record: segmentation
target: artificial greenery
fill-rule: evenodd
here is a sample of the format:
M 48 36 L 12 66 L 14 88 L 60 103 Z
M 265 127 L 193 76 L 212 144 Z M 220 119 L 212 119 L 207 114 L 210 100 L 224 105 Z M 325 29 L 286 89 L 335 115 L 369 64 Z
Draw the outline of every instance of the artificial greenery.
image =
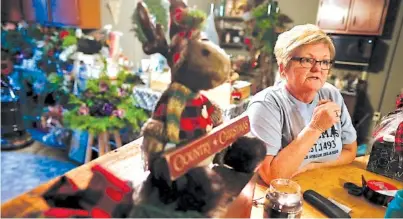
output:
M 118 130 L 129 125 L 133 128 L 134 131 L 138 131 L 141 125 L 148 117 L 145 111 L 136 107 L 134 99 L 130 94 L 134 84 L 127 84 L 124 80 L 128 78 L 126 71 L 120 71 L 117 81 L 111 81 L 104 73 L 99 79 L 89 79 L 87 82 L 87 86 L 85 91 L 82 95 L 78 96 L 71 94 L 69 100 L 69 104 L 74 106 L 72 110 L 64 114 L 64 122 L 66 126 L 72 129 L 83 130 L 93 134 L 97 134 L 111 130 Z
M 145 6 L 148 8 L 146 8 L 151 16 L 154 16 L 155 20 L 155 23 L 158 23 L 162 25 L 165 30 L 167 30 L 168 26 L 169 14 L 169 9 L 165 6 L 164 5 L 163 0 L 144 0 Z M 132 30 L 141 43 L 143 43 L 147 42 L 147 39 L 142 28 L 137 10 L 136 9 L 132 15 L 132 23 L 134 26 Z
M 192 29 L 201 29 L 204 27 L 206 18 L 207 17 L 205 12 L 202 11 L 197 9 L 188 9 L 183 17 L 179 22 L 180 24 L 188 27 Z
M 249 5 L 251 15 L 251 19 L 246 21 L 245 34 L 245 44 L 247 44 L 250 54 L 250 67 L 249 72 L 257 71 L 259 75 L 256 81 L 256 90 L 258 91 L 273 85 L 275 78 L 274 66 L 275 64 L 273 52 L 275 44 L 277 40 L 278 34 L 287 29 L 288 24 L 293 22 L 288 16 L 281 13 L 278 6 L 278 2 L 274 0 L 266 0 L 262 1 L 255 1 L 255 3 Z
M 263 51 L 268 53 L 272 53 L 274 48 L 274 44 L 276 40 L 277 36 L 275 29 L 276 25 L 277 27 L 279 13 L 276 10 L 272 1 L 266 1 L 266 2 L 258 6 L 252 10 L 252 15 L 255 20 L 255 27 L 254 31 L 257 33 L 255 39 L 255 43 L 259 45 L 256 46 Z

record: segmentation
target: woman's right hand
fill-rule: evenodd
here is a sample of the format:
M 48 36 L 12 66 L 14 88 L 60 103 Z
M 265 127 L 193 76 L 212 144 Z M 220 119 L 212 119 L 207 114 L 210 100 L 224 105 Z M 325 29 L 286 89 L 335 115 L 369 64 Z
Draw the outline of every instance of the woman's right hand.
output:
M 310 123 L 310 127 L 311 127 L 322 132 L 326 131 L 328 129 L 338 122 L 340 121 L 341 110 L 340 106 L 336 104 L 336 103 L 329 100 L 323 100 L 318 103 L 318 104 L 314 110 L 311 122 Z

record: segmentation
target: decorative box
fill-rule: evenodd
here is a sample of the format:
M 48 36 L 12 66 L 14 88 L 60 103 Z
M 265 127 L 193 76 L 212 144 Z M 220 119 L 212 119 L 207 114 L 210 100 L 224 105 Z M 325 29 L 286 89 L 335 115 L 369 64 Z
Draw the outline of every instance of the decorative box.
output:
M 247 81 L 242 81 L 238 80 L 233 83 L 232 87 L 230 103 L 232 104 L 236 104 L 250 97 L 251 93 L 251 83 Z

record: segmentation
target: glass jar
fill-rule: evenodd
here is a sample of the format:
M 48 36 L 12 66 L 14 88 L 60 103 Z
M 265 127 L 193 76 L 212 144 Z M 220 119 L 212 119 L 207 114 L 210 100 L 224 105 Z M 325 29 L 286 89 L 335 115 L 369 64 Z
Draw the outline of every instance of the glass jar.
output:
M 300 218 L 302 211 L 302 200 L 301 189 L 299 185 L 295 182 L 291 180 L 287 179 L 276 179 L 271 181 L 269 189 L 266 192 L 264 207 L 265 211 L 265 218 Z

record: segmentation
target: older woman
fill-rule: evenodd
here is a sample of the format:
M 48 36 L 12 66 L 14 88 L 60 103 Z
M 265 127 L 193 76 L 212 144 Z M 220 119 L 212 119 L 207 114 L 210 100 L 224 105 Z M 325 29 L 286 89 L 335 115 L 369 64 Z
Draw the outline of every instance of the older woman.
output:
M 263 140 L 267 146 L 267 155 L 259 171 L 260 175 L 267 184 L 274 178 L 289 178 L 301 172 L 312 169 L 334 166 L 351 163 L 355 157 L 357 145 L 356 140 L 356 132 L 352 124 L 351 119 L 343 99 L 338 89 L 325 82 L 333 62 L 332 60 L 335 54 L 335 48 L 330 38 L 315 25 L 308 24 L 296 26 L 290 30 L 281 34 L 278 39 L 275 48 L 275 53 L 282 80 L 275 85 L 260 92 L 254 96 L 248 108 L 252 134 Z

